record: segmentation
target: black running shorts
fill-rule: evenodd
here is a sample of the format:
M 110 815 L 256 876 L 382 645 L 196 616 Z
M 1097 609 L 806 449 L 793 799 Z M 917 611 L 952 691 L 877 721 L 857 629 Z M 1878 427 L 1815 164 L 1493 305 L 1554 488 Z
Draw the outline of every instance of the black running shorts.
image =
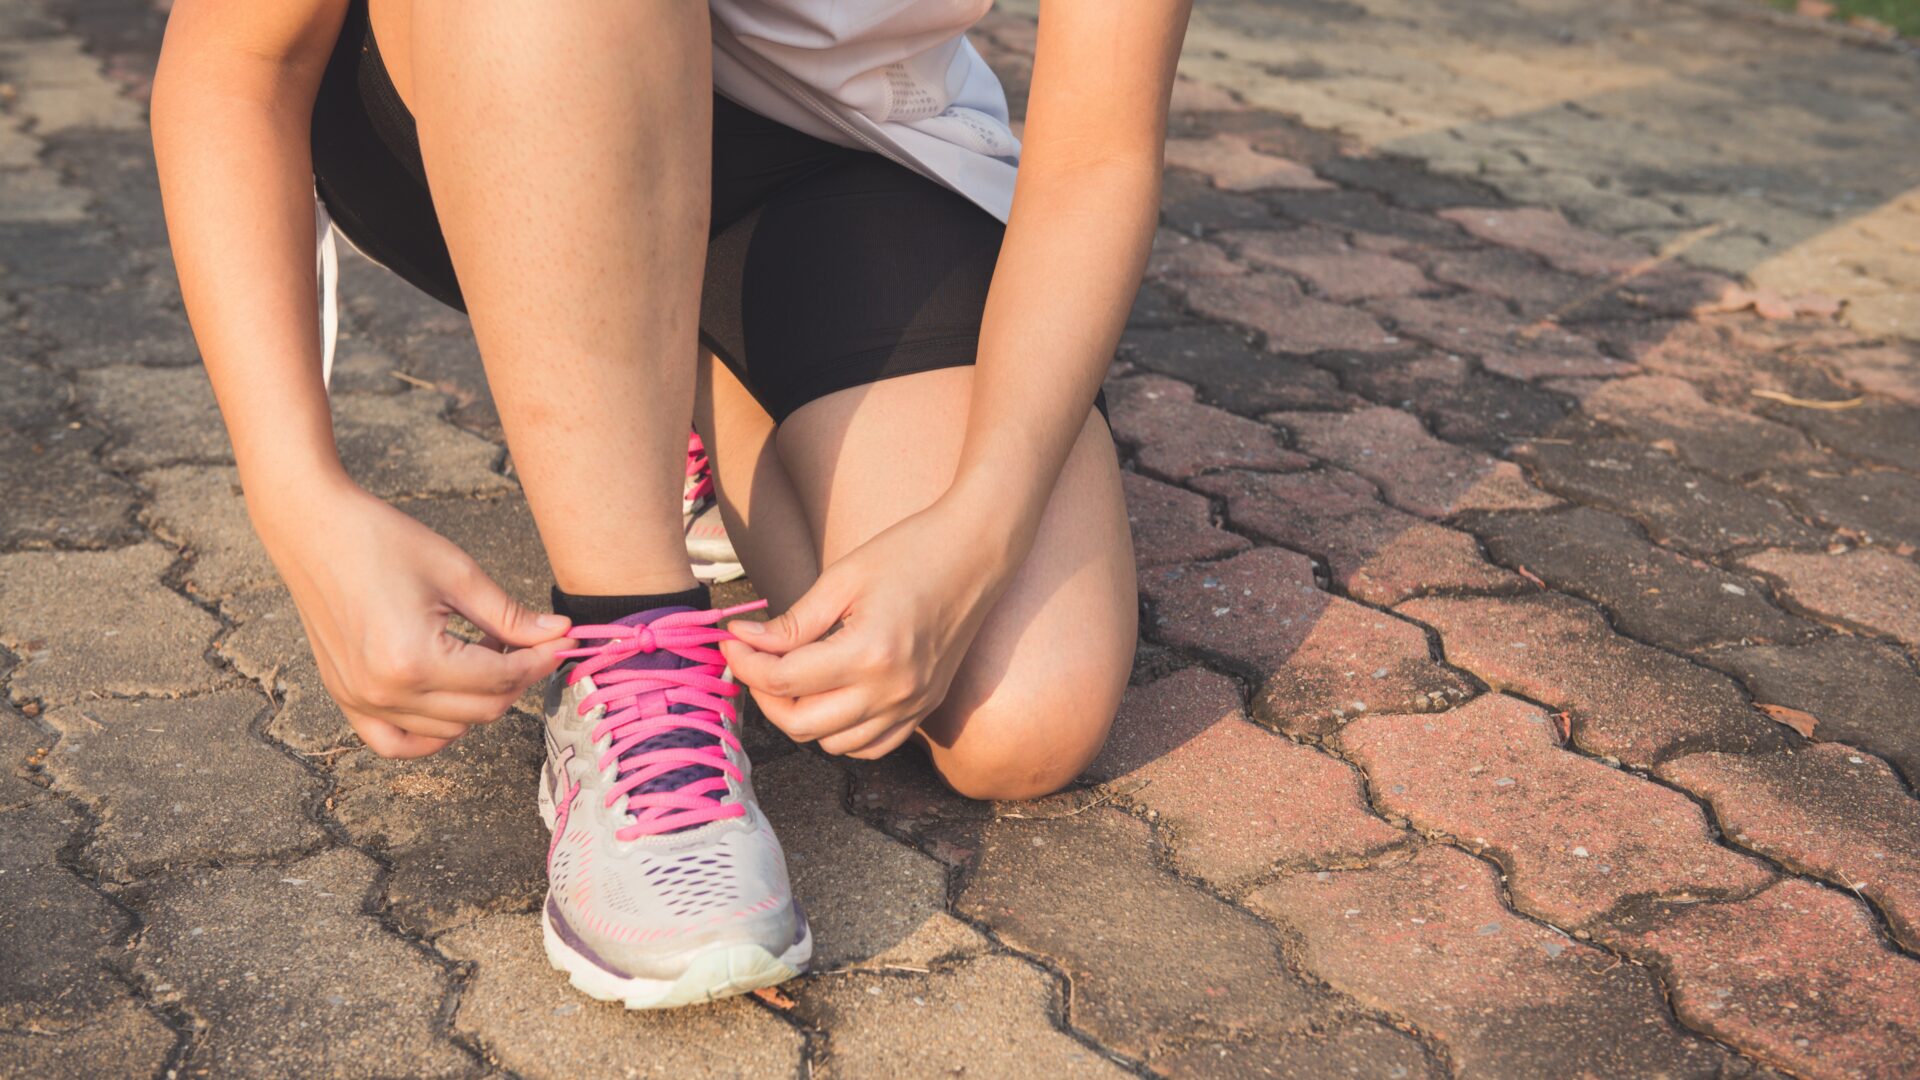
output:
M 885 378 L 974 362 L 983 310 L 1004 227 L 990 214 L 938 184 L 878 155 L 823 142 L 715 95 L 712 153 L 712 220 L 701 311 L 701 337 L 777 422 L 820 396 Z M 429 193 L 413 121 L 388 77 L 368 24 L 365 0 L 354 0 L 323 79 L 312 118 L 312 150 L 317 189 L 335 223 L 356 247 L 445 304 L 465 308 Z

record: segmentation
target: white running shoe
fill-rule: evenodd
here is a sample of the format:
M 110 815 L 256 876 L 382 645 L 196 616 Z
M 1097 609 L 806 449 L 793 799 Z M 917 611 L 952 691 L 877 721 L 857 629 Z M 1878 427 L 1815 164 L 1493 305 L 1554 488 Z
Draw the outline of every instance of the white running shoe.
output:
M 697 580 L 708 583 L 720 583 L 735 580 L 745 573 L 727 533 L 715 493 L 710 461 L 699 434 L 690 432 L 687 456 L 686 480 L 683 489 L 683 526 L 686 548 L 694 575 Z
M 543 922 L 547 958 L 586 994 L 636 1009 L 673 1007 L 739 994 L 780 983 L 804 971 L 813 951 L 810 930 L 792 894 L 781 847 L 756 800 L 731 698 L 738 692 L 714 643 L 729 637 L 718 621 L 764 605 L 760 602 L 715 612 L 676 607 L 644 611 L 607 626 L 575 626 L 570 636 L 593 644 L 561 654 L 579 660 L 553 676 L 546 698 L 546 759 L 539 806 L 552 834 Z

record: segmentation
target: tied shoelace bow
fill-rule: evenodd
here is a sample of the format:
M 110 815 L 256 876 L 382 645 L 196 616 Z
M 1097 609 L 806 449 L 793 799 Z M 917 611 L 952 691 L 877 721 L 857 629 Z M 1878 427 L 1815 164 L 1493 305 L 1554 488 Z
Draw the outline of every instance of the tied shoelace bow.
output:
M 575 626 L 568 635 L 578 640 L 601 640 L 600 644 L 561 651 L 559 657 L 582 659 L 567 676 L 568 686 L 592 676 L 596 688 L 577 705 L 582 716 L 603 705 L 607 710 L 590 735 L 594 742 L 611 735 L 611 743 L 596 764 L 603 771 L 617 762 L 617 778 L 604 799 L 609 808 L 624 796 L 633 822 L 615 833 L 620 841 L 661 834 L 746 813 L 742 805 L 720 801 L 730 781 L 741 782 L 744 775 L 726 754 L 726 747 L 743 750 L 734 729 L 738 718 L 730 699 L 738 694 L 739 686 L 723 678 L 726 660 L 714 644 L 733 637 L 716 622 L 767 606 L 762 600 L 721 610 L 672 612 L 645 624 Z M 631 657 L 663 650 L 690 662 L 690 666 L 655 669 L 617 667 Z M 712 744 L 635 750 L 650 739 L 681 730 L 713 738 Z M 666 791 L 637 791 L 655 779 L 690 765 L 712 772 Z
M 696 504 L 714 491 L 714 484 L 710 467 L 710 460 L 704 449 L 704 444 L 698 433 L 690 433 L 687 454 L 686 474 L 688 485 L 683 495 L 683 502 Z

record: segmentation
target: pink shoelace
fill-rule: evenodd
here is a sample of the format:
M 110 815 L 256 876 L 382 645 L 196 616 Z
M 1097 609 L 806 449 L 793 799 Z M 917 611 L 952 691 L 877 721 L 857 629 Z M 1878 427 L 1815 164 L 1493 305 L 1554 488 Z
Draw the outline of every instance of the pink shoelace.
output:
M 624 796 L 634 821 L 615 833 L 620 840 L 655 835 L 744 814 L 744 806 L 720 801 L 729 781 L 743 781 L 742 771 L 728 759 L 725 747 L 742 750 L 736 733 L 737 715 L 731 701 L 740 687 L 724 679 L 725 660 L 714 644 L 733 636 L 716 625 L 718 621 L 767 606 L 763 600 L 720 610 L 673 612 L 641 625 L 590 625 L 571 628 L 570 637 L 602 643 L 559 652 L 561 657 L 582 659 L 567 675 L 568 685 L 592 676 L 596 688 L 577 705 L 581 716 L 604 704 L 607 712 L 590 735 L 595 742 L 610 734 L 613 740 L 596 765 L 602 770 L 618 762 L 618 777 L 604 799 L 609 808 Z M 712 737 L 712 744 L 634 751 L 644 742 L 667 733 L 681 731 Z M 689 766 L 701 766 L 714 772 L 668 790 L 645 792 L 636 790 L 658 778 Z M 670 668 L 624 668 L 616 666 L 633 657 L 664 650 L 690 663 Z
M 683 494 L 683 502 L 696 503 L 712 493 L 714 489 L 709 457 L 704 448 L 704 444 L 697 432 L 690 432 L 688 445 L 686 475 L 691 484 Z

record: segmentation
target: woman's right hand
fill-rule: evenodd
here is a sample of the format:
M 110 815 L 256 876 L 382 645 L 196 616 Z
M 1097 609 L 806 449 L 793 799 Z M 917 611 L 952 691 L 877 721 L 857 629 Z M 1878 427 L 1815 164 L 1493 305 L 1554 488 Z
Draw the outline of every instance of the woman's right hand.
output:
M 510 597 L 463 551 L 419 522 L 344 479 L 320 493 L 311 488 L 281 505 L 275 496 L 249 500 L 255 526 L 291 592 L 326 687 L 366 745 L 385 758 L 418 757 L 440 750 L 476 724 L 488 723 L 503 715 L 527 688 L 557 668 L 570 624 L 561 616 L 533 613 Z M 456 612 L 477 626 L 485 637 L 477 645 L 448 633 L 447 618 Z

